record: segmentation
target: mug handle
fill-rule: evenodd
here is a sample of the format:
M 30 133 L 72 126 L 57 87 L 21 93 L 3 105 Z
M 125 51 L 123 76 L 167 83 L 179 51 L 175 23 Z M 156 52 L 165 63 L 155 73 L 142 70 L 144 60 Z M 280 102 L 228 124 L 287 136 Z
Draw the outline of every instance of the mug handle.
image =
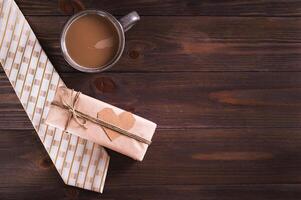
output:
M 124 32 L 128 31 L 132 26 L 136 24 L 136 22 L 140 20 L 140 18 L 139 14 L 135 11 L 132 12 L 126 15 L 120 19 L 119 20 L 119 21 L 121 24 L 123 28 Z

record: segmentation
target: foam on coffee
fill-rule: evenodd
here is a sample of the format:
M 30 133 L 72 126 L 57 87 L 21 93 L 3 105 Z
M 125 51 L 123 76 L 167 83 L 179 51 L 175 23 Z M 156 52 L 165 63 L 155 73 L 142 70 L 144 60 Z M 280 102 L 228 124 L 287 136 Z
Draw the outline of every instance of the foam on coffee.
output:
M 66 34 L 66 46 L 69 56 L 78 64 L 85 67 L 92 68 L 98 68 L 104 66 L 114 59 L 117 53 L 119 44 L 119 39 L 118 34 L 115 27 L 109 20 L 104 17 L 94 14 L 87 14 L 75 20 L 69 27 Z

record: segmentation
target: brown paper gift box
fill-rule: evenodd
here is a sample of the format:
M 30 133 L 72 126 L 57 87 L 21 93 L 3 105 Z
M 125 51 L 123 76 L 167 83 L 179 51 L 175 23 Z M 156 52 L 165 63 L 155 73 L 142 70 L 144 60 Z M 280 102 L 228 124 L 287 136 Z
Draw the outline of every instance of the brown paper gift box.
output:
M 48 125 L 52 126 L 96 143 L 113 150 L 128 156 L 136 160 L 142 161 L 149 145 L 137 140 L 119 133 L 111 129 L 107 128 L 88 120 L 83 119 L 80 117 L 73 116 L 69 110 L 55 105 L 51 105 L 46 121 Z M 124 130 L 148 141 L 151 141 L 156 128 L 156 124 L 150 121 L 106 103 L 83 94 L 80 94 L 77 99 L 73 108 L 80 112 L 120 128 Z M 60 87 L 55 95 L 54 102 L 58 102 L 61 104 L 66 104 L 71 105 L 75 97 L 76 99 L 76 92 L 65 87 Z M 80 124 L 85 122 L 84 127 Z

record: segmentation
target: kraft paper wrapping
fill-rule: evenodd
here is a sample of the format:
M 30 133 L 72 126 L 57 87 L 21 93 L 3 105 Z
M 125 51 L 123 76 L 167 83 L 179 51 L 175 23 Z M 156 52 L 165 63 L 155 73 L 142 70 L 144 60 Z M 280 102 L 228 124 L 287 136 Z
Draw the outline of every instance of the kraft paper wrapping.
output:
M 51 105 L 49 113 L 45 123 L 61 130 L 64 130 L 75 135 L 116 151 L 128 156 L 136 160 L 142 161 L 149 145 L 145 143 L 141 142 L 112 130 L 101 126 L 88 120 L 86 121 L 82 118 L 79 117 L 76 119 L 69 110 L 55 105 Z M 150 142 L 156 129 L 156 124 L 150 121 L 111 105 L 83 94 L 79 94 L 73 108 L 91 117 L 96 118 L 114 125 L 118 127 L 142 138 Z M 77 93 L 65 87 L 60 87 L 57 92 L 54 101 L 63 104 L 73 105 L 72 103 Z M 85 121 L 85 127 L 82 127 L 80 121 Z
M 66 184 L 98 192 L 102 192 L 108 167 L 109 157 L 103 147 L 92 142 L 67 133 L 64 133 L 59 129 L 45 125 L 45 119 L 48 113 L 50 105 L 55 95 L 57 88 L 65 85 L 42 49 L 34 33 L 16 4 L 13 0 L 0 0 L 0 62 L 9 80 L 22 104 L 36 131 L 60 175 Z

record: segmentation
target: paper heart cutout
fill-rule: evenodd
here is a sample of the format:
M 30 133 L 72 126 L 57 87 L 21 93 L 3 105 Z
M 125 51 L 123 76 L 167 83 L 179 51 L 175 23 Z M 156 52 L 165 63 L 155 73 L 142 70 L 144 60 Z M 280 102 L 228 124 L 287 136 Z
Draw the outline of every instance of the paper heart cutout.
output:
M 128 112 L 123 112 L 118 115 L 110 108 L 105 108 L 100 111 L 97 114 L 98 119 L 102 120 L 106 122 L 116 126 L 122 129 L 127 130 L 131 129 L 134 125 L 135 123 L 135 119 L 132 113 Z M 106 133 L 110 140 L 112 141 L 120 136 L 121 134 L 117 132 L 107 128 L 103 127 L 103 129 Z

